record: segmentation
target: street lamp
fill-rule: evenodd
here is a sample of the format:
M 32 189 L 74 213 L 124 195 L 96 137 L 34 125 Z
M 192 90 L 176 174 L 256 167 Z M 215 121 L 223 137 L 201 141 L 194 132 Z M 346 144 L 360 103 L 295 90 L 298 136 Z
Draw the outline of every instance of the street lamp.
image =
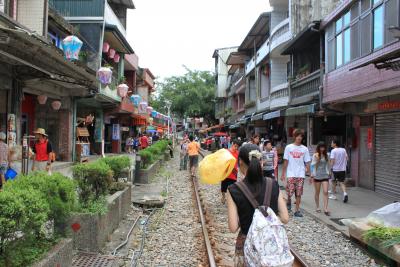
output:
M 168 138 L 170 138 L 170 109 L 172 104 L 168 99 L 167 101 L 166 99 L 165 104 L 168 110 Z

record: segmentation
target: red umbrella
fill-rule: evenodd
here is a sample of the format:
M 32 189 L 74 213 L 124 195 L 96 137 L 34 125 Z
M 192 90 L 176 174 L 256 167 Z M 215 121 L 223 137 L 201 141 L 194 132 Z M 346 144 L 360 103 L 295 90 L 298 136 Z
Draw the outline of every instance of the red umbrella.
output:
M 228 136 L 228 134 L 224 132 L 217 132 L 212 134 L 214 135 L 212 136 Z

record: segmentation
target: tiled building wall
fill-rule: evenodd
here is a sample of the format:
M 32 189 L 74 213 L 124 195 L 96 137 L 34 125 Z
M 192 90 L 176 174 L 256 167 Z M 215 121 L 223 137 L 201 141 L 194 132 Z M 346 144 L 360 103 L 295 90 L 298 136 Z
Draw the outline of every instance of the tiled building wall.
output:
M 47 35 L 47 0 L 19 0 L 18 2 L 17 17 L 17 21 L 23 25 L 43 36 Z

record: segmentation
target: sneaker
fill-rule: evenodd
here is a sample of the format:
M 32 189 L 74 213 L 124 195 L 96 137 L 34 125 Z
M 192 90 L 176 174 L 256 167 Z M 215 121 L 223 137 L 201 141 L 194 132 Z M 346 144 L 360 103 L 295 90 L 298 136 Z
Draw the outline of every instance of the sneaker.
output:
M 344 195 L 343 202 L 346 203 L 348 202 L 348 195 Z
M 335 195 L 331 195 L 330 194 L 329 199 L 336 200 L 337 200 L 337 197 Z
M 303 215 L 300 211 L 296 211 L 294 214 L 295 217 L 303 217 Z

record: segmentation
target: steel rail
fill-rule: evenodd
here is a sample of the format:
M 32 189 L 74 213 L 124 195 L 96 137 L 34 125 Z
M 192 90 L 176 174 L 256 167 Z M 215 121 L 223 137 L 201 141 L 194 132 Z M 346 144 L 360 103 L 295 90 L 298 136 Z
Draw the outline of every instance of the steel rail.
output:
M 308 267 L 312 265 L 309 265 L 303 257 L 291 246 L 290 250 L 293 255 L 295 259 L 293 265 L 293 267 Z
M 201 201 L 199 195 L 199 190 L 197 182 L 196 177 L 192 177 L 192 180 L 194 188 L 196 200 L 197 205 L 201 222 L 204 239 L 208 257 L 209 265 L 211 267 L 215 267 L 217 266 L 215 260 L 214 255 L 209 237 L 203 211 L 201 204 Z

